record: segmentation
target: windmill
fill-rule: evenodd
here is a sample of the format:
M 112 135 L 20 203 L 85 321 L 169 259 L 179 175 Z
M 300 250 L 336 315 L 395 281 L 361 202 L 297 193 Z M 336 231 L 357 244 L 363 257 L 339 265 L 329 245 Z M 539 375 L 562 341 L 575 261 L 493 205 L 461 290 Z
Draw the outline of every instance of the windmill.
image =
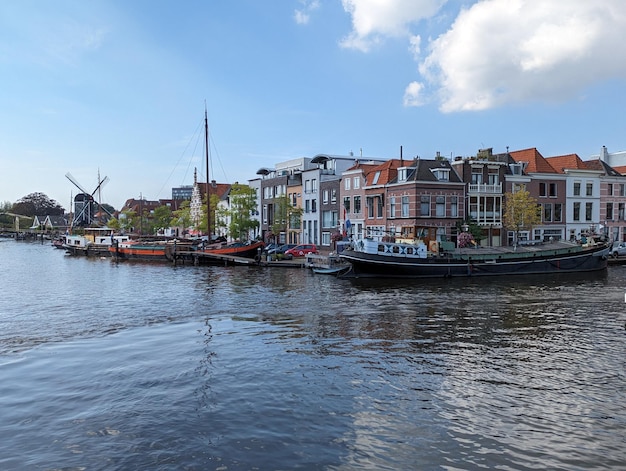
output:
M 91 193 L 78 183 L 74 177 L 69 172 L 64 176 L 69 180 L 82 192 L 76 195 L 74 199 L 74 212 L 75 216 L 73 220 L 73 225 L 82 226 L 88 226 L 93 224 L 97 219 L 97 213 L 104 211 L 110 216 L 112 215 L 100 202 L 94 199 L 94 195 L 101 190 L 104 185 L 109 181 L 109 177 L 104 177 L 101 181 L 99 175 L 98 176 L 99 183 Z

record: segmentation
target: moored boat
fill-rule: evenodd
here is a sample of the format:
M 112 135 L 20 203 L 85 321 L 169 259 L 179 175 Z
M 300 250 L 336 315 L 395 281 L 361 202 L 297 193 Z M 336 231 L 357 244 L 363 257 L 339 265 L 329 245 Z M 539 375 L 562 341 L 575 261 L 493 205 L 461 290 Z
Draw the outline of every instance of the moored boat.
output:
M 384 242 L 371 239 L 362 239 L 353 243 L 352 247 L 343 251 L 339 257 L 352 265 L 351 270 L 342 276 L 355 277 L 407 278 L 422 278 L 491 276 L 591 272 L 606 269 L 609 252 L 609 244 L 590 242 L 584 246 L 568 242 L 552 242 L 522 245 L 515 247 L 481 247 L 457 249 L 446 252 L 429 252 L 424 242 L 410 243 Z
M 265 245 L 262 241 L 250 241 L 246 242 L 235 242 L 227 244 L 213 244 L 199 250 L 199 253 L 233 256 L 247 258 L 254 258 L 258 255 Z
M 130 237 L 126 235 L 111 235 L 111 229 L 90 228 L 85 230 L 84 235 L 67 235 L 63 236 L 63 242 L 59 248 L 64 248 L 69 255 L 89 256 L 110 256 L 109 249 L 114 242 L 123 243 L 130 241 Z
M 132 240 L 113 244 L 107 249 L 115 260 L 136 260 L 160 262 L 170 261 L 174 259 L 178 250 L 188 250 L 193 244 L 175 239 L 166 241 L 150 241 Z

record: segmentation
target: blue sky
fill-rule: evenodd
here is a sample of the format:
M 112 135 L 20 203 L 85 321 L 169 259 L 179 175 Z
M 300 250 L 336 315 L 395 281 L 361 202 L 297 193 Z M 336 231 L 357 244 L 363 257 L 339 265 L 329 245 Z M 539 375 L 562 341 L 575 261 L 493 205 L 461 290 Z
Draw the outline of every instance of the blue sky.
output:
M 0 4 L 0 200 L 13 202 L 30 193 L 43 192 L 67 208 L 77 190 L 64 176 L 69 172 L 89 191 L 96 188 L 98 175 L 111 178 L 102 191 L 102 200 L 119 209 L 127 198 L 170 198 L 172 185 L 192 184 L 194 166 L 205 181 L 201 128 L 207 104 L 211 140 L 211 179 L 231 183 L 255 178 L 257 170 L 285 160 L 325 153 L 383 158 L 406 157 L 467 156 L 486 146 L 497 152 L 537 147 L 544 156 L 576 153 L 586 160 L 606 145 L 610 151 L 626 150 L 626 48 L 623 44 L 626 16 L 623 0 L 448 0 L 274 0 L 185 1 L 143 0 L 22 0 Z

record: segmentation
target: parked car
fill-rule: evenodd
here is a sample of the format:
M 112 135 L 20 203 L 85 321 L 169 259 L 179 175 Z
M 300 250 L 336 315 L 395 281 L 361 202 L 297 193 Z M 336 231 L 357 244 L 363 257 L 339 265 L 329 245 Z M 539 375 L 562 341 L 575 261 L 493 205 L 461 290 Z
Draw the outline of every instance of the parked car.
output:
M 310 253 L 317 254 L 318 252 L 317 248 L 315 244 L 301 244 L 289 249 L 284 252 L 285 258 L 291 259 L 295 257 L 303 257 Z
M 297 244 L 284 244 L 277 247 L 274 247 L 267 251 L 268 255 L 276 255 L 283 254 L 288 250 L 297 246 Z
M 276 249 L 278 246 L 278 244 L 272 243 L 268 244 L 266 244 L 263 250 L 267 253 L 268 253 L 272 250 Z
M 626 255 L 626 242 L 623 242 L 619 243 L 614 243 L 611 249 L 611 254 L 615 257 L 622 256 Z

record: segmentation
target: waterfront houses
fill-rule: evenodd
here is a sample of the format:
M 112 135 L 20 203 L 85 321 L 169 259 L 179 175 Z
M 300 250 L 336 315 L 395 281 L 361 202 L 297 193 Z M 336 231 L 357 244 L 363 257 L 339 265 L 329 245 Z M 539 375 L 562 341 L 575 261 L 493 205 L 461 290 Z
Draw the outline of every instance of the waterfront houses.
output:
M 527 190 L 540 206 L 541 222 L 534 227 L 519 234 L 521 240 L 545 241 L 554 240 L 581 240 L 589 234 L 602 234 L 614 241 L 626 241 L 626 152 L 610 153 L 604 146 L 597 158 L 585 161 L 575 154 L 544 157 L 538 149 L 532 148 L 494 153 L 491 148 L 479 149 L 475 155 L 447 158 L 438 153 L 431 158 L 403 158 L 401 149 L 399 158 L 386 159 L 349 155 L 320 154 L 280 162 L 272 168 L 261 168 L 248 183 L 257 196 L 257 206 L 250 216 L 258 221 L 258 230 L 250 232 L 250 238 L 261 238 L 266 242 L 297 244 L 310 243 L 329 251 L 335 248 L 334 241 L 369 237 L 379 240 L 386 238 L 410 239 L 416 237 L 432 242 L 454 244 L 462 225 L 470 224 L 482 232 L 479 243 L 484 246 L 505 246 L 513 244 L 515 234 L 506 228 L 504 218 L 507 195 L 523 189 Z M 219 197 L 220 214 L 227 213 L 230 203 L 229 184 L 199 183 L 194 175 L 191 204 L 196 221 L 204 207 L 200 198 L 209 191 Z M 154 201 L 129 199 L 124 207 L 140 214 L 151 213 L 158 203 L 177 207 L 178 199 Z M 226 225 L 220 223 L 221 236 Z

